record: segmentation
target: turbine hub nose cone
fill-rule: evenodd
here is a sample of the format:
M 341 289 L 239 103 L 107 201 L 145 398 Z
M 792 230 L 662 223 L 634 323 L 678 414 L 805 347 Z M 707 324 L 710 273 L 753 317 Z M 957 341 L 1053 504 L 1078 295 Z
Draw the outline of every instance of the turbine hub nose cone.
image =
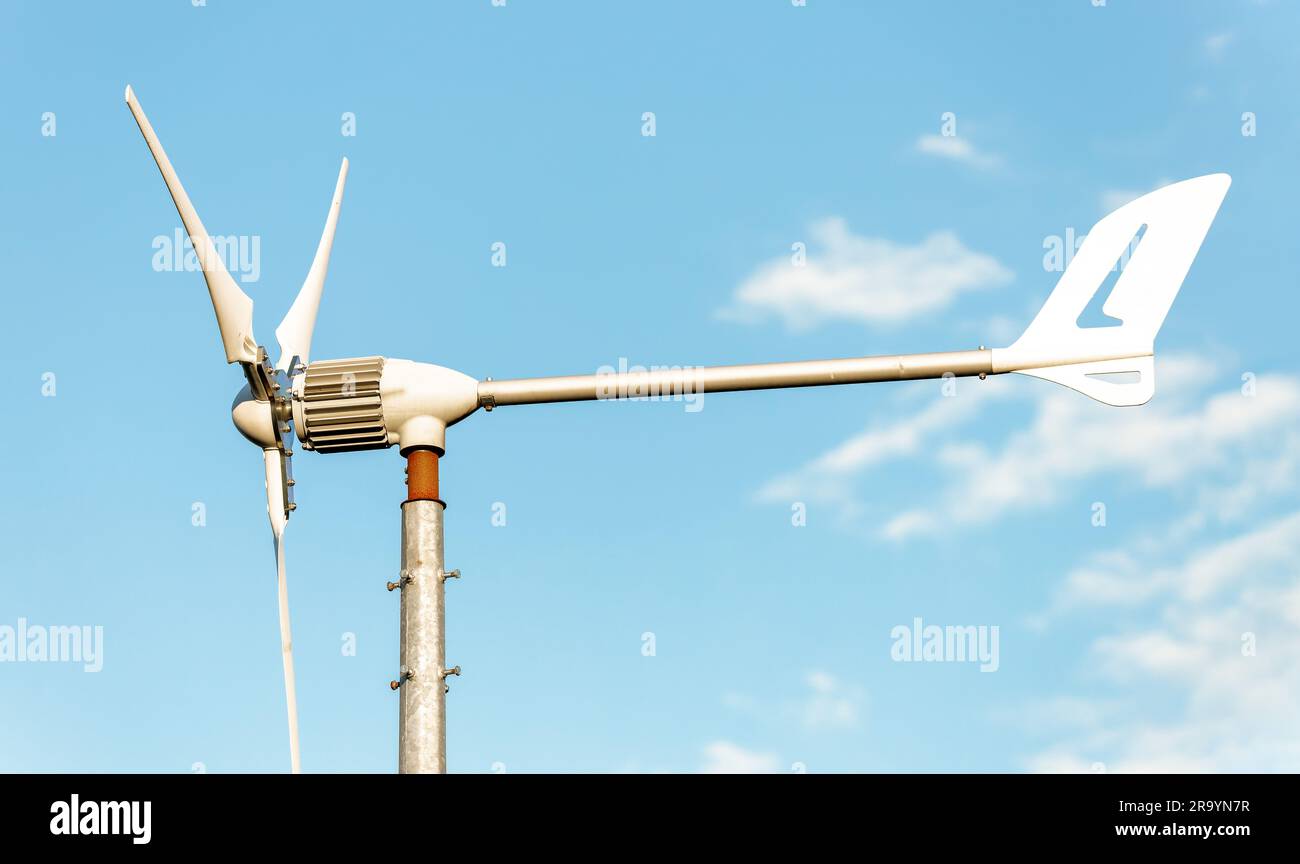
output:
M 263 449 L 276 448 L 278 440 L 274 412 L 270 402 L 253 399 L 250 387 L 246 384 L 236 396 L 231 408 L 233 424 L 245 438 Z

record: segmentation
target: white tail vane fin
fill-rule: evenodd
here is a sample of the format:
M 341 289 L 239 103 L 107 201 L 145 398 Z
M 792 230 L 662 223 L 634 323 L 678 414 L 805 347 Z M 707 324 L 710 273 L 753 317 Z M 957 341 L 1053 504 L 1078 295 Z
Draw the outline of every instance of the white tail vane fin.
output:
M 283 490 L 282 465 L 282 456 L 277 448 L 264 448 L 264 458 L 268 511 L 272 529 L 277 563 L 277 587 L 279 620 L 288 722 L 292 773 L 297 774 L 301 772 L 298 718 L 291 629 L 288 604 L 283 534 L 287 523 Z
M 161 144 L 135 96 L 131 87 L 126 86 L 125 99 L 144 137 L 162 175 L 192 243 L 203 272 L 217 319 L 228 363 L 257 363 L 257 343 L 253 333 L 253 302 L 242 290 L 228 272 L 181 183 Z
M 325 225 L 311 268 L 296 298 L 275 332 L 282 353 L 276 368 L 287 371 L 287 366 L 297 355 L 305 365 L 309 360 L 311 340 L 322 294 L 341 206 L 349 165 L 348 160 L 344 158 L 341 165 L 334 194 Z
M 993 372 L 1018 372 L 1063 384 L 1108 405 L 1128 406 L 1145 404 L 1154 395 L 1154 340 L 1232 182 L 1227 174 L 1212 174 L 1175 183 L 1138 198 L 1106 216 L 1094 226 L 1037 316 L 1018 340 L 1008 348 L 992 350 Z M 1081 327 L 1076 323 L 1139 232 L 1142 236 L 1101 310 L 1121 323 L 1115 326 Z

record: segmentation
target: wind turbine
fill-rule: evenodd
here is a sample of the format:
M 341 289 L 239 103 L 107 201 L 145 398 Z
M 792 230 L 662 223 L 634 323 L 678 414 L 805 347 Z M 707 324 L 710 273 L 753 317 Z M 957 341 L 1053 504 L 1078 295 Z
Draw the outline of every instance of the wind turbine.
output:
M 253 302 L 230 276 L 131 87 L 127 85 L 124 97 L 156 162 L 190 238 L 208 286 L 228 363 L 239 363 L 247 381 L 232 405 L 232 418 L 240 432 L 263 451 L 267 499 L 277 565 L 277 590 L 292 769 L 293 774 L 301 771 L 291 629 L 288 608 L 283 535 L 289 515 L 294 510 L 291 459 L 292 412 L 288 398 L 290 373 L 300 370 L 308 361 L 312 334 L 328 266 L 349 164 L 343 159 L 325 226 L 315 257 L 300 292 L 276 332 L 281 349 L 280 361 L 272 366 L 265 348 L 259 346 L 253 332 Z
M 231 409 L 238 430 L 263 451 L 268 508 L 274 542 L 292 771 L 300 771 L 292 650 L 286 590 L 283 533 L 293 505 L 292 440 L 295 435 L 305 449 L 329 453 L 397 447 L 407 462 L 407 495 L 402 507 L 402 553 L 400 579 L 387 587 L 401 591 L 400 677 L 390 685 L 400 691 L 398 768 L 403 773 L 441 773 L 446 771 L 445 679 L 461 670 L 445 666 L 444 581 L 460 574 L 443 570 L 443 501 L 439 498 L 438 461 L 446 452 L 446 429 L 478 411 L 513 405 L 690 395 L 705 393 L 1020 373 L 1056 382 L 1111 406 L 1142 406 L 1154 395 L 1154 340 L 1232 182 L 1227 174 L 1206 175 L 1165 186 L 1113 211 L 1094 226 L 1028 329 L 1008 348 L 819 360 L 482 381 L 447 367 L 379 356 L 310 361 L 310 348 L 349 164 L 343 160 L 322 237 L 306 280 L 276 333 L 281 355 L 275 364 L 253 335 L 252 301 L 229 275 L 130 86 L 124 96 L 158 165 L 203 268 L 228 363 L 239 363 L 246 380 Z M 1088 328 L 1077 323 L 1118 262 L 1129 256 L 1101 310 L 1118 325 Z

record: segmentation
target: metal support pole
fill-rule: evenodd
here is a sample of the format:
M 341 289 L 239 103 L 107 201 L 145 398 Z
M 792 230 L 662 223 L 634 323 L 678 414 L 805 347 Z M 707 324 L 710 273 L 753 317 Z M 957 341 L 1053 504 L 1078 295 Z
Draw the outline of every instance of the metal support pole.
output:
M 399 681 L 400 699 L 398 772 L 402 773 L 446 773 L 445 634 L 443 521 L 444 503 L 438 499 L 438 454 L 431 450 L 415 450 L 408 453 L 407 481 L 408 497 L 402 506 L 401 605 L 400 649 L 401 675 Z

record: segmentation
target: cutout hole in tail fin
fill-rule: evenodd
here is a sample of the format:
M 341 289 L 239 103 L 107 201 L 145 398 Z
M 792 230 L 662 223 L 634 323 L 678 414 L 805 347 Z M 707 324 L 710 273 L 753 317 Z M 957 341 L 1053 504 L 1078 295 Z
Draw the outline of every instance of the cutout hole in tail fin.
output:
M 1102 328 L 1119 326 L 1124 323 L 1121 319 L 1106 314 L 1103 308 L 1113 292 L 1126 266 L 1135 253 L 1147 230 L 1147 224 L 1140 225 L 1113 263 L 1109 273 L 1078 317 L 1075 323 L 1079 328 Z
M 1086 373 L 1086 377 L 1109 383 L 1123 385 L 1140 383 L 1142 374 L 1138 371 L 1120 371 L 1114 372 Z

